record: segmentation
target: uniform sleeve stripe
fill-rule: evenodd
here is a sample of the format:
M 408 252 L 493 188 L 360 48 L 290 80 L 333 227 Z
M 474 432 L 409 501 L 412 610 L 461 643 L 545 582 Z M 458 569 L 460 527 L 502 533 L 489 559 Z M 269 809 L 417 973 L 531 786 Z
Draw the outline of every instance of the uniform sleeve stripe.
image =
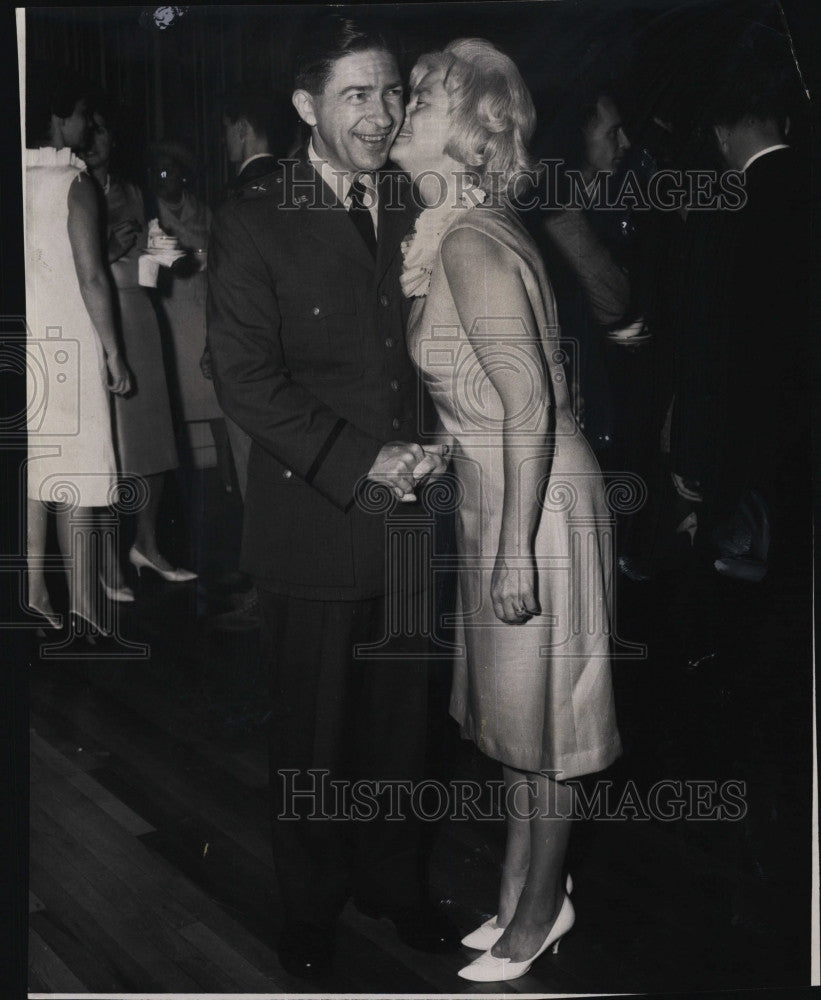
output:
M 305 477 L 305 481 L 310 485 L 337 439 L 348 422 L 341 417 L 334 426 L 316 456 Z

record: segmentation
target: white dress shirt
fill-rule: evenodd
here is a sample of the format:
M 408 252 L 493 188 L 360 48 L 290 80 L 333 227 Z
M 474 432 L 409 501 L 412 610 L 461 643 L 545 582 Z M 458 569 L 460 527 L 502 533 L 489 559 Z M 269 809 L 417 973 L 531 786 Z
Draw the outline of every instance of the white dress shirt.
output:
M 351 203 L 350 193 L 352 178 L 348 173 L 334 169 L 328 161 L 321 159 L 317 154 L 311 140 L 308 147 L 308 157 L 309 161 L 319 174 L 322 180 L 342 203 L 346 209 L 350 209 Z M 358 178 L 367 191 L 364 199 L 372 218 L 375 234 L 378 239 L 378 191 L 372 174 L 360 173 Z
M 266 152 L 262 153 L 255 154 L 245 159 L 237 172 L 237 176 L 242 173 L 246 166 L 254 160 L 259 158 L 266 157 L 270 157 L 272 154 Z
M 789 148 L 788 144 L 784 143 L 772 145 L 761 150 L 756 153 L 748 159 L 742 168 L 742 172 L 745 172 L 755 160 L 771 152 L 776 150 Z

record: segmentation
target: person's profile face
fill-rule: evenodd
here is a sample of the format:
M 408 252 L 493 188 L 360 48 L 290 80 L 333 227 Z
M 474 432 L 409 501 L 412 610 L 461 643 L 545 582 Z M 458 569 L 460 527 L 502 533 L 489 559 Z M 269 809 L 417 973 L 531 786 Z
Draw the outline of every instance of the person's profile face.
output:
M 94 113 L 87 146 L 82 152 L 82 156 L 90 170 L 103 164 L 107 165 L 110 159 L 112 142 L 110 133 L 102 116 L 98 113 Z
M 241 127 L 242 119 L 238 119 L 233 122 L 227 117 L 223 117 L 224 138 L 229 163 L 239 163 L 242 159 L 242 142 Z
M 70 116 L 62 120 L 62 133 L 64 143 L 76 152 L 82 151 L 88 144 L 91 123 L 85 99 L 80 99 L 76 103 Z
M 609 98 L 603 97 L 598 100 L 596 114 L 584 129 L 585 145 L 585 158 L 584 173 L 591 177 L 599 172 L 610 173 L 615 171 L 622 157 L 630 145 L 622 126 L 621 118 L 615 105 Z
M 391 159 L 414 177 L 443 165 L 448 158 L 445 149 L 451 136 L 450 101 L 444 86 L 444 72 L 439 68 L 430 70 L 418 80 L 411 93 L 403 125 L 400 129 L 390 153 Z
M 335 169 L 346 173 L 371 172 L 383 166 L 403 119 L 403 87 L 395 59 L 389 52 L 379 49 L 346 54 L 335 62 L 321 94 L 312 95 L 302 90 L 295 91 L 293 101 L 298 113 L 311 128 L 315 151 Z

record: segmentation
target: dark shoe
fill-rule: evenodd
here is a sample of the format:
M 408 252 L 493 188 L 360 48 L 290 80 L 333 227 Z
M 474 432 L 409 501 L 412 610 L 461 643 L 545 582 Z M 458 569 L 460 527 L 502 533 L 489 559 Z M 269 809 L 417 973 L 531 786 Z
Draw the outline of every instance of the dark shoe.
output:
M 431 903 L 427 902 L 397 908 L 389 903 L 375 903 L 354 901 L 359 912 L 374 919 L 386 918 L 392 922 L 401 941 L 413 949 L 429 953 L 447 953 L 459 949 L 461 935 L 450 919 Z
M 317 979 L 329 973 L 332 965 L 333 949 L 333 931 L 302 921 L 292 921 L 285 924 L 280 934 L 277 946 L 278 959 L 284 970 L 294 976 L 306 979 Z
M 234 610 L 218 615 L 211 619 L 211 624 L 213 628 L 223 631 L 235 632 L 250 631 L 260 627 L 260 616 L 259 597 L 256 588 L 252 587 L 249 591 L 242 594 Z

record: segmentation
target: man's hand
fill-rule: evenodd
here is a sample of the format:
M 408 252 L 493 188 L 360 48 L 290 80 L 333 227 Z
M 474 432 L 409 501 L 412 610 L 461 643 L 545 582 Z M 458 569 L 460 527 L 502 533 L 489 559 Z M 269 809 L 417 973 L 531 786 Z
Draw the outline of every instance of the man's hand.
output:
M 211 356 L 208 346 L 206 345 L 200 358 L 199 363 L 202 375 L 209 380 L 213 380 L 213 374 Z
M 390 442 L 382 446 L 367 476 L 373 481 L 389 486 L 400 500 L 407 501 L 415 499 L 413 492 L 416 481 L 414 474 L 415 469 L 422 464 L 425 458 L 425 453 L 421 446 L 415 443 L 397 442 Z

